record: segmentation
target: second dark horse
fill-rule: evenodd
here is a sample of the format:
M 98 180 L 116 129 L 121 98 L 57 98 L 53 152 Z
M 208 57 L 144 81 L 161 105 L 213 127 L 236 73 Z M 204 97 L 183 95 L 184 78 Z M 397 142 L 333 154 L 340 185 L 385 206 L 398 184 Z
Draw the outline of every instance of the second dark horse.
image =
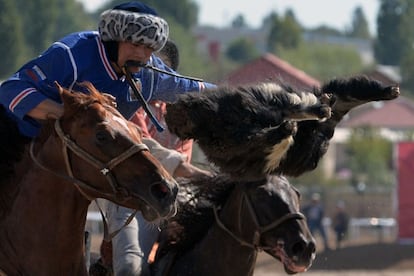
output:
M 262 250 L 280 261 L 284 266 L 286 272 L 292 274 L 306 271 L 310 267 L 315 256 L 315 242 L 307 226 L 305 218 L 300 212 L 299 202 L 300 198 L 299 192 L 283 177 L 272 176 L 256 181 L 235 181 L 225 176 L 219 176 L 208 178 L 193 180 L 189 184 L 181 181 L 180 191 L 178 196 L 179 206 L 179 211 L 177 215 L 169 220 L 168 224 L 161 234 L 159 248 L 153 268 L 153 275 L 240 275 L 252 275 L 255 267 L 258 252 Z

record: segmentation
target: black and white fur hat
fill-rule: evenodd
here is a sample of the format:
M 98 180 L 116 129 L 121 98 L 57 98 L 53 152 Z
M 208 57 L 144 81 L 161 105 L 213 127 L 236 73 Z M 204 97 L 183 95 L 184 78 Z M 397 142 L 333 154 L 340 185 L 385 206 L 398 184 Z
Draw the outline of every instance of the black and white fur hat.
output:
M 163 18 L 159 17 L 153 9 L 139 2 L 134 1 L 116 6 L 113 9 L 107 10 L 102 13 L 98 28 L 102 41 L 106 42 L 111 41 L 125 41 L 134 43 L 147 45 L 157 51 L 161 49 L 165 44 L 169 35 L 169 27 L 167 22 Z

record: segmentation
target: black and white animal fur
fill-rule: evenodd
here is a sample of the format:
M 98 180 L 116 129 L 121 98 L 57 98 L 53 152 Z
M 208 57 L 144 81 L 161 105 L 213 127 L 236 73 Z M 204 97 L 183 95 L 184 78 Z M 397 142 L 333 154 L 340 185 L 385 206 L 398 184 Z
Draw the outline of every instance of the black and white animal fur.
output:
M 216 89 L 199 93 L 192 93 L 181 95 L 177 102 L 167 105 L 166 121 L 170 130 L 182 139 L 192 138 L 196 140 L 208 159 L 220 168 L 225 167 L 227 172 L 236 178 L 251 179 L 270 173 L 276 169 L 291 145 L 297 129 L 297 122 L 305 120 L 325 120 L 331 117 L 330 98 L 328 94 L 318 97 L 311 92 L 298 91 L 273 83 L 264 83 L 256 85 L 239 87 L 221 86 Z
M 398 86 L 385 86 L 364 76 L 356 76 L 346 79 L 333 79 L 319 87 L 315 87 L 308 92 L 298 91 L 291 87 L 272 83 L 238 87 L 219 86 L 214 90 L 183 95 L 175 102 L 167 105 L 166 121 L 170 130 L 182 139 L 192 138 L 197 142 L 209 161 L 218 166 L 221 172 L 228 173 L 235 178 L 252 179 L 263 178 L 267 174 L 275 173 L 287 176 L 298 176 L 308 171 L 315 169 L 319 161 L 326 152 L 336 126 L 350 110 L 360 105 L 373 101 L 393 100 L 400 95 Z

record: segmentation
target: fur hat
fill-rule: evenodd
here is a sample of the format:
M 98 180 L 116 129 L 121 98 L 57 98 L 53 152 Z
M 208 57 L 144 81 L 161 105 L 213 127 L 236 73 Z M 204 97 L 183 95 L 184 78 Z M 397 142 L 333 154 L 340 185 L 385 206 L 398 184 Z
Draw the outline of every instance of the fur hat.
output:
M 158 51 L 163 47 L 167 40 L 169 35 L 169 27 L 167 22 L 163 18 L 159 17 L 155 11 L 151 8 L 142 3 L 133 1 L 115 6 L 113 9 L 104 11 L 101 15 L 98 29 L 101 37 L 102 41 L 106 42 L 111 41 L 126 41 L 134 43 L 144 44 L 154 49 L 154 51 Z

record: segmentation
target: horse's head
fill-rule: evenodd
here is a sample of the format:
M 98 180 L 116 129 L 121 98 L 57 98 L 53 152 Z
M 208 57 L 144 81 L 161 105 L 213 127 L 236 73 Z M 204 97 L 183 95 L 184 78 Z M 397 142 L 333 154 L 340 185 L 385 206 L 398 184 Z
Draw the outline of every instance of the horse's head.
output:
M 146 219 L 151 220 L 167 216 L 175 212 L 175 199 L 178 188 L 176 183 L 157 160 L 151 155 L 147 148 L 142 142 L 142 133 L 138 127 L 125 119 L 116 109 L 111 98 L 100 93 L 89 83 L 84 83 L 89 93 L 72 93 L 59 86 L 64 108 L 64 115 L 55 122 L 55 129 L 61 141 L 61 146 L 66 165 L 66 172 L 75 182 L 82 194 L 90 199 L 97 198 L 105 198 L 117 204 L 131 208 L 141 210 Z
M 235 188 L 239 198 L 231 204 L 238 205 L 240 215 L 239 222 L 239 239 L 247 245 L 257 249 L 261 249 L 282 262 L 287 273 L 292 274 L 306 271 L 311 265 L 315 257 L 315 241 L 308 228 L 304 216 L 300 213 L 299 198 L 299 193 L 285 178 L 277 176 L 269 176 L 266 181 L 262 181 L 246 183 Z

